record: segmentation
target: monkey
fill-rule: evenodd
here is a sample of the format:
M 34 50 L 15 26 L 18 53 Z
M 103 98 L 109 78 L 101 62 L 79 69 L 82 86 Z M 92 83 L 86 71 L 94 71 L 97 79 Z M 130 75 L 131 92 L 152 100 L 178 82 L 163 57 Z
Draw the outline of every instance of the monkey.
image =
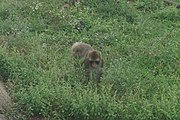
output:
M 73 58 L 78 59 L 82 59 L 83 61 L 82 63 L 84 67 L 86 74 L 85 74 L 88 79 L 88 81 L 91 80 L 93 80 L 93 75 L 96 75 L 96 78 L 95 78 L 98 83 L 99 83 L 103 73 L 103 65 L 104 63 L 102 57 L 101 52 L 98 51 L 93 49 L 91 45 L 85 43 L 79 42 L 77 42 L 72 45 L 71 50 Z

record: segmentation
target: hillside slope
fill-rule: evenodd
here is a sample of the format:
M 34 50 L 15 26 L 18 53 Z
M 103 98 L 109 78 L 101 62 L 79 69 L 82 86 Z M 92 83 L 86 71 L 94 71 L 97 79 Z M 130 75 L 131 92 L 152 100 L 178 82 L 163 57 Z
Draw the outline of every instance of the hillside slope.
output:
M 13 103 L 13 107 L 7 114 L 17 120 L 21 119 L 26 120 L 34 118 L 54 120 L 58 120 L 62 119 L 69 120 L 75 119 L 92 120 L 128 120 L 133 119 L 138 120 L 142 119 L 165 120 L 176 120 L 180 119 L 180 30 L 180 9 L 176 8 L 176 4 L 180 3 L 180 1 L 177 0 L 171 5 L 164 4 L 163 0 L 122 0 L 118 3 L 112 2 L 112 0 L 93 0 L 83 1 L 79 4 L 74 5 L 69 2 L 56 0 L 0 0 L 0 73 L 8 87 Z M 86 81 L 83 72 L 77 73 L 74 67 L 70 51 L 71 45 L 78 41 L 88 43 L 101 52 L 105 61 L 103 78 L 99 86 L 90 81 L 86 86 L 82 81 Z

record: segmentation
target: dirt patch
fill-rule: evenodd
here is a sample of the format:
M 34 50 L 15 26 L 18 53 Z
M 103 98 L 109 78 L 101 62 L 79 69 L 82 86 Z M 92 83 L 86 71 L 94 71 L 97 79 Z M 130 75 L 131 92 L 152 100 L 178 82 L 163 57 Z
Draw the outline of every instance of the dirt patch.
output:
M 0 120 L 6 120 L 5 116 L 3 114 L 11 108 L 11 99 L 5 88 L 4 84 L 0 79 Z
M 8 110 L 10 108 L 11 104 L 11 99 L 4 86 L 3 82 L 0 81 L 0 109 L 1 107 L 5 110 Z
M 0 120 L 7 120 L 7 118 L 2 114 L 0 114 Z

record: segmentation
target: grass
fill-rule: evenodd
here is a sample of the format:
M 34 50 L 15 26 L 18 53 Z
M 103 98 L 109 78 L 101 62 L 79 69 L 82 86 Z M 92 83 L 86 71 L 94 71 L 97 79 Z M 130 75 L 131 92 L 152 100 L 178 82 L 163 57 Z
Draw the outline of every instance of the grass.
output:
M 149 0 L 137 0 L 128 2 L 123 0 L 117 5 L 110 0 L 96 2 L 96 0 L 84 1 L 78 6 L 71 6 L 66 12 L 61 8 L 65 1 L 51 0 L 34 0 L 30 1 L 26 0 L 0 0 L 0 74 L 8 86 L 12 98 L 14 102 L 14 106 L 8 114 L 15 119 L 22 120 L 30 119 L 33 116 L 48 119 L 70 119 L 101 120 L 138 119 L 155 119 L 176 120 L 180 119 L 180 97 L 180 40 L 180 23 L 179 10 L 172 6 L 165 6 L 162 0 L 157 1 Z M 97 86 L 91 82 L 85 86 L 82 81 L 86 80 L 81 73 L 77 74 L 75 70 L 71 59 L 70 48 L 73 43 L 78 41 L 86 42 L 90 44 L 95 48 L 102 51 L 103 57 L 105 61 L 104 74 L 101 84 Z M 75 29 L 81 20 L 85 25 L 79 30 Z

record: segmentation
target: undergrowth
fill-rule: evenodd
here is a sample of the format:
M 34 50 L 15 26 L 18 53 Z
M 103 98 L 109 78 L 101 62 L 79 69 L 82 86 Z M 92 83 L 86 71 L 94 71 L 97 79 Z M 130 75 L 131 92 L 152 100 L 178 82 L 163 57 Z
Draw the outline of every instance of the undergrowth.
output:
M 0 74 L 8 86 L 14 105 L 12 109 L 8 114 L 15 119 L 19 120 L 21 119 L 25 120 L 34 117 L 38 117 L 51 120 L 57 120 L 61 119 L 70 120 L 75 119 L 100 120 L 153 119 L 157 120 L 161 119 L 170 120 L 168 119 L 176 120 L 180 119 L 180 97 L 179 99 L 180 91 L 180 40 L 180 25 L 179 10 L 173 6 L 165 6 L 162 0 L 155 1 L 153 0 L 123 0 L 116 4 L 110 0 L 96 0 L 84 1 L 74 6 L 70 3 L 68 10 L 61 9 L 66 0 L 61 1 L 55 0 L 17 0 L 13 1 L 9 0 L 4 1 L 0 0 Z M 97 86 L 92 80 L 88 84 L 84 84 L 85 78 L 82 70 L 80 74 L 75 70 L 71 56 L 70 49 L 71 45 L 78 41 L 86 42 L 102 52 L 105 63 L 104 72 L 102 82 Z

